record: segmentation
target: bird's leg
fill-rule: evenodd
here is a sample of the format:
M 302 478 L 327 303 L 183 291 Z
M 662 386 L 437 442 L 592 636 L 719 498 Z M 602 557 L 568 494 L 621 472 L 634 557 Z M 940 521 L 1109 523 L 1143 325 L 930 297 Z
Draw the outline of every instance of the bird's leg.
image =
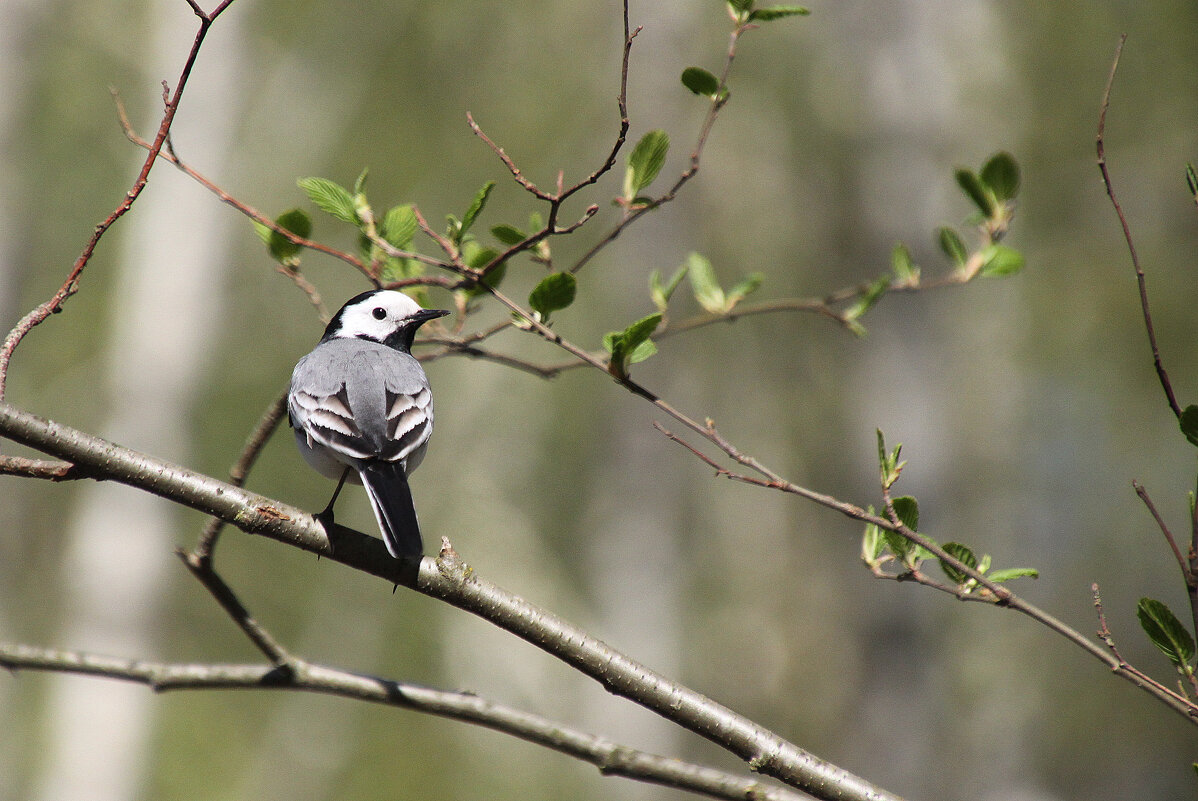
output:
M 333 494 L 325 509 L 314 516 L 322 525 L 326 531 L 330 530 L 334 524 L 334 515 L 333 508 L 336 501 L 352 468 L 347 466 L 344 470 Z

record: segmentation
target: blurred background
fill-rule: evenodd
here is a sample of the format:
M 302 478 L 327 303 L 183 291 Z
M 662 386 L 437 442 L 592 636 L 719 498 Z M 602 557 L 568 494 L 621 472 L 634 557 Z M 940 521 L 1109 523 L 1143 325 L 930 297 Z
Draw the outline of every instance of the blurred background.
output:
M 1156 384 L 1125 244 L 1095 168 L 1094 139 L 1101 96 L 1119 33 L 1129 34 L 1107 125 L 1108 159 L 1144 263 L 1163 355 L 1183 406 L 1198 392 L 1193 256 L 1198 217 L 1183 171 L 1198 154 L 1198 7 L 1189 2 L 988 2 L 984 0 L 813 0 L 811 17 L 775 22 L 745 37 L 701 173 L 677 201 L 637 224 L 580 273 L 579 306 L 557 316 L 558 331 L 587 346 L 650 311 L 649 271 L 672 272 L 693 249 L 709 255 L 726 286 L 754 269 L 767 275 L 755 300 L 817 295 L 885 273 L 893 243 L 906 241 L 928 278 L 946 270 L 932 231 L 970 213 L 951 176 L 1004 148 L 1021 160 L 1025 185 L 1010 242 L 1028 257 L 1020 276 L 886 299 L 868 316 L 863 340 L 812 314 L 761 316 L 668 339 L 636 378 L 792 480 L 862 505 L 878 502 L 875 427 L 910 460 L 898 489 L 920 498 L 923 530 L 1042 574 L 1015 589 L 1086 634 L 1096 627 L 1089 585 L 1097 580 L 1122 654 L 1169 684 L 1173 671 L 1138 630 L 1134 603 L 1145 594 L 1186 609 L 1176 564 L 1129 483 L 1142 480 L 1170 523 L 1183 532 L 1196 464 Z M 1013 614 L 872 578 L 858 560 L 860 527 L 793 497 L 723 481 L 650 427 L 657 414 L 592 370 L 545 381 L 489 363 L 450 358 L 427 365 L 437 395 L 437 435 L 413 484 L 430 551 L 444 534 L 482 574 L 825 758 L 905 797 L 1037 800 L 1193 797 L 1195 729 L 1056 636 Z M 499 181 L 479 228 L 524 221 L 535 208 L 464 122 L 467 110 L 536 182 L 580 179 L 606 156 L 616 131 L 621 12 L 616 2 L 319 3 L 237 0 L 211 31 L 173 128 L 177 153 L 236 197 L 272 215 L 307 203 L 294 180 L 317 174 L 349 185 L 365 166 L 375 207 L 415 201 L 432 222 L 460 213 L 485 180 Z M 94 679 L 22 673 L 0 677 L 0 799 L 368 799 L 683 798 L 683 793 L 630 783 L 494 732 L 394 709 L 292 693 L 166 693 Z M 13 359 L 7 399 L 29 410 L 220 477 L 323 327 L 305 297 L 274 268 L 247 220 L 162 162 L 137 205 L 103 241 L 66 310 L 30 333 Z M 121 135 L 108 88 L 119 90 L 139 131 L 151 136 L 161 112 L 161 81 L 176 82 L 197 23 L 184 1 L 4 0 L 0 19 L 0 329 L 56 290 L 90 233 L 126 192 L 144 155 Z M 0 479 L 0 639 L 149 659 L 255 662 L 257 653 L 171 554 L 194 543 L 203 518 L 117 485 Z M 534 648 L 462 612 L 275 543 L 227 532 L 217 564 L 256 616 L 294 653 L 345 668 L 485 695 L 642 748 L 745 772 L 735 758 L 603 690 Z M 660 184 L 683 170 L 706 106 L 677 81 L 691 64 L 718 72 L 730 27 L 721 2 L 633 2 L 637 36 L 629 78 L 630 139 L 663 127 L 675 142 Z M 249 481 L 251 489 L 315 511 L 332 488 L 299 460 L 288 432 L 278 432 Z M 578 235 L 553 242 L 559 264 L 570 265 L 615 218 L 622 166 L 565 216 L 598 202 L 602 212 Z M 308 255 L 302 268 L 333 309 L 367 283 L 343 264 Z M 546 364 L 563 354 L 515 331 L 494 339 L 495 348 Z M 348 490 L 338 521 L 375 531 L 362 491 Z M 543 270 L 523 260 L 509 269 L 508 288 L 522 298 Z M 351 248 L 350 231 L 318 215 L 315 238 Z M 698 311 L 684 286 L 672 311 L 679 318 Z

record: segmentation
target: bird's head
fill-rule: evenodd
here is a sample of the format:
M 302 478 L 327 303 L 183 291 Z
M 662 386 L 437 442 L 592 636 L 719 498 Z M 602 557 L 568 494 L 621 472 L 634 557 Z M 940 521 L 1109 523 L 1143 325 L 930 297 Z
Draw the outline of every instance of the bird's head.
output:
M 410 349 L 417 329 L 426 321 L 450 314 L 447 310 L 424 309 L 405 293 L 393 290 L 370 290 L 352 298 L 333 316 L 326 329 L 321 341 L 336 338 L 359 338 L 374 341 L 406 352 Z

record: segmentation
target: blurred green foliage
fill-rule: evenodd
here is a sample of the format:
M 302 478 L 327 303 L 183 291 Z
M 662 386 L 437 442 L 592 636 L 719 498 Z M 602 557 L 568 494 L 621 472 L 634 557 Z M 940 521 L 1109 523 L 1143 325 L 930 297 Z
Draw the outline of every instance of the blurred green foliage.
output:
M 745 39 L 699 175 L 673 203 L 634 226 L 577 277 L 579 298 L 553 325 L 574 341 L 596 345 L 616 327 L 626 370 L 653 309 L 678 317 L 712 310 L 692 293 L 644 292 L 648 277 L 686 263 L 695 289 L 695 253 L 726 277 L 763 275 L 770 297 L 810 296 L 887 279 L 926 281 L 973 242 L 951 227 L 1020 191 L 1015 229 L 985 264 L 1014 279 L 889 297 L 869 310 L 869 337 L 859 339 L 811 314 L 762 315 L 668 339 L 635 377 L 794 480 L 861 503 L 877 498 L 874 428 L 907 443 L 903 491 L 919 498 L 920 526 L 939 540 L 963 542 L 1001 564 L 1037 564 L 1042 578 L 1021 591 L 1086 632 L 1095 627 L 1088 586 L 1097 580 L 1123 656 L 1151 668 L 1161 656 L 1139 631 L 1138 600 L 1147 593 L 1182 609 L 1175 565 L 1127 483 L 1137 477 L 1181 527 L 1194 465 L 1153 377 L 1126 252 L 1093 163 L 1099 99 L 1118 33 L 1130 32 L 1107 123 L 1107 155 L 1146 266 L 1160 344 L 1181 398 L 1198 392 L 1191 257 L 1198 219 L 1182 177 L 1198 151 L 1198 9 L 1186 2 L 1155 0 L 1131 5 L 823 3 L 798 24 L 775 23 Z M 1028 622 L 871 579 L 857 561 L 859 527 L 790 498 L 720 481 L 652 429 L 653 410 L 597 376 L 577 370 L 549 383 L 486 362 L 446 359 L 428 366 L 437 395 L 437 434 L 414 487 L 430 537 L 445 534 L 486 575 L 827 758 L 909 797 L 948 797 L 978 786 L 999 797 L 1170 798 L 1192 793 L 1192 730 Z M 350 14 L 323 4 L 238 1 L 211 35 L 231 37 L 246 63 L 243 95 L 223 98 L 237 126 L 237 147 L 222 163 L 192 164 L 235 196 L 272 213 L 297 206 L 296 177 L 325 176 L 348 193 L 366 163 L 388 240 L 398 247 L 412 224 L 401 209 L 413 201 L 462 245 L 486 230 L 507 246 L 535 208 L 463 121 L 467 109 L 536 182 L 586 176 L 615 138 L 620 38 L 617 5 L 574 2 L 358 3 Z M 213 693 L 155 697 L 148 797 L 431 798 L 605 797 L 634 791 L 552 754 L 459 724 L 318 697 Z M 23 31 L 22 46 L 0 62 L 5 105 L 3 326 L 54 291 L 94 225 L 121 199 L 140 157 L 115 125 L 108 86 L 118 87 L 143 133 L 159 111 L 162 73 L 148 68 L 160 28 L 177 26 L 181 62 L 194 18 L 185 5 L 72 3 L 0 6 L 0 28 Z M 645 748 L 723 764 L 709 747 L 622 706 L 536 651 L 448 608 L 266 542 L 227 533 L 220 567 L 256 614 L 294 652 L 354 669 L 484 693 Z M 190 416 L 178 422 L 190 466 L 223 476 L 251 425 L 322 330 L 316 314 L 237 216 L 223 308 Z M 717 6 L 633 5 L 636 37 L 629 78 L 630 144 L 665 130 L 671 149 L 639 164 L 632 185 L 684 170 L 711 82 L 688 67 L 719 62 L 729 25 Z M 15 357 L 9 399 L 42 415 L 98 430 L 114 400 L 101 391 L 115 298 L 124 295 L 118 245 L 137 223 L 136 209 L 102 247 L 68 309 L 31 334 Z M 61 647 L 62 598 L 77 579 L 59 568 L 75 487 L 0 480 L 0 636 Z M 160 612 L 162 658 L 245 660 L 256 655 L 181 569 Z M 29 797 L 44 744 L 48 681 L 26 674 L 0 691 L 11 743 L 0 763 L 0 800 Z M 301 464 L 281 430 L 249 480 L 254 489 L 313 509 L 325 501 L 327 484 Z M 366 286 L 346 265 L 304 254 L 304 272 L 332 306 Z M 986 186 L 969 205 L 947 178 L 959 164 L 982 164 L 1001 147 L 1020 155 L 1017 177 L 1002 163 L 972 174 Z M 183 158 L 208 125 L 185 104 L 172 137 Z M 561 354 L 513 332 L 502 343 L 523 358 L 553 364 Z M 529 297 L 546 276 L 523 263 L 504 279 L 513 297 Z M 342 248 L 356 248 L 355 230 L 320 217 L 311 234 Z M 592 242 L 582 235 L 553 241 L 555 259 L 567 264 Z M 201 518 L 183 513 L 171 548 L 193 542 Z M 201 56 L 189 92 L 201 96 L 217 65 Z M 344 522 L 371 531 L 371 516 L 359 493 Z M 171 168 L 160 163 L 140 204 L 152 205 Z M 587 228 L 604 231 L 623 211 L 605 204 Z M 600 185 L 605 198 L 630 195 L 621 172 Z M 209 195 L 215 214 L 236 215 Z

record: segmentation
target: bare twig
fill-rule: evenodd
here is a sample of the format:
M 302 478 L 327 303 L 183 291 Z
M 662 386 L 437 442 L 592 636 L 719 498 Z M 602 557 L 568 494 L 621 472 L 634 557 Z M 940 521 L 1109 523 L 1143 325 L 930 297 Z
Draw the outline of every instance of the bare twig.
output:
M 1105 188 L 1119 220 L 1137 279 L 1143 318 L 1151 348 L 1155 370 L 1170 407 L 1179 419 L 1182 413 L 1161 358 L 1150 310 L 1146 286 L 1146 277 L 1142 269 L 1126 217 L 1117 198 L 1110 176 L 1107 164 L 1104 141 L 1106 117 L 1109 106 L 1111 92 L 1121 53 L 1127 37 L 1124 33 L 1119 40 L 1103 96 L 1096 138 L 1097 161 Z
M 243 487 L 250 470 L 273 433 L 287 412 L 287 393 L 283 392 L 273 400 L 260 417 L 258 422 L 244 443 L 240 456 L 230 469 L 229 476 L 230 483 L 237 487 Z M 213 517 L 201 533 L 194 554 L 200 565 L 204 567 L 210 567 L 216 543 L 225 522 L 220 517 Z
M 738 25 L 731 34 L 717 90 L 713 96 L 690 156 L 689 164 L 665 193 L 648 203 L 632 208 L 625 207 L 625 212 L 620 221 L 578 259 L 570 269 L 574 274 L 580 270 L 602 250 L 612 243 L 631 225 L 647 213 L 673 200 L 684 185 L 690 181 L 699 171 L 701 158 L 712 129 L 721 111 L 730 98 L 727 85 L 740 37 L 754 25 Z
M 1125 660 L 1116 646 L 1113 635 L 1108 625 L 1100 595 L 1098 583 L 1092 583 L 1091 588 L 1094 604 L 1099 624 L 1097 635 L 1110 650 L 1116 662 L 1111 669 L 1117 674 L 1132 678 L 1138 683 L 1155 688 L 1158 692 L 1173 695 L 1188 702 L 1192 708 L 1196 706 L 1193 702 L 1152 678 Z M 1198 693 L 1198 683 L 1191 674 L 1190 681 Z
M 0 475 L 8 475 L 57 481 L 76 480 L 91 477 L 69 462 L 28 459 L 23 457 L 8 456 L 0 454 Z
M 632 748 L 513 707 L 507 706 L 469 692 L 454 692 L 366 675 L 306 662 L 298 662 L 294 671 L 282 671 L 270 665 L 169 663 L 134 660 L 0 642 L 0 664 L 10 670 L 38 670 L 80 674 L 144 684 L 157 692 L 185 690 L 230 689 L 303 691 L 377 703 L 479 725 L 593 764 L 601 773 L 671 787 L 728 801 L 800 801 L 808 796 L 729 773 Z
M 302 275 L 297 266 L 289 266 L 280 264 L 275 268 L 278 273 L 291 280 L 307 297 L 322 322 L 327 323 L 331 318 L 320 294 L 316 287 Z
M 1192 583 L 1193 577 L 1188 562 L 1182 554 L 1172 533 L 1158 511 L 1146 490 L 1138 481 L 1133 480 L 1131 485 L 1154 519 L 1174 554 L 1184 577 L 1188 583 Z
M 4 399 L 9 365 L 14 351 L 28 333 L 52 314 L 61 311 L 66 300 L 77 292 L 82 274 L 104 235 L 131 208 L 148 182 L 149 174 L 161 151 L 180 103 L 191 72 L 210 27 L 233 0 L 225 0 L 210 13 L 203 12 L 193 0 L 187 1 L 200 19 L 200 24 L 173 93 L 167 103 L 154 141 L 148 145 L 148 155 L 131 187 L 114 210 L 97 226 L 67 275 L 66 279 L 52 297 L 26 314 L 9 332 L 0 348 L 0 400 Z
M 228 585 L 212 567 L 211 560 L 202 558 L 198 555 L 179 550 L 177 554 L 188 569 L 210 593 L 221 607 L 239 627 L 247 637 L 272 663 L 274 667 L 294 672 L 299 667 L 299 661 L 287 652 L 281 644 L 261 625 L 257 622 Z

